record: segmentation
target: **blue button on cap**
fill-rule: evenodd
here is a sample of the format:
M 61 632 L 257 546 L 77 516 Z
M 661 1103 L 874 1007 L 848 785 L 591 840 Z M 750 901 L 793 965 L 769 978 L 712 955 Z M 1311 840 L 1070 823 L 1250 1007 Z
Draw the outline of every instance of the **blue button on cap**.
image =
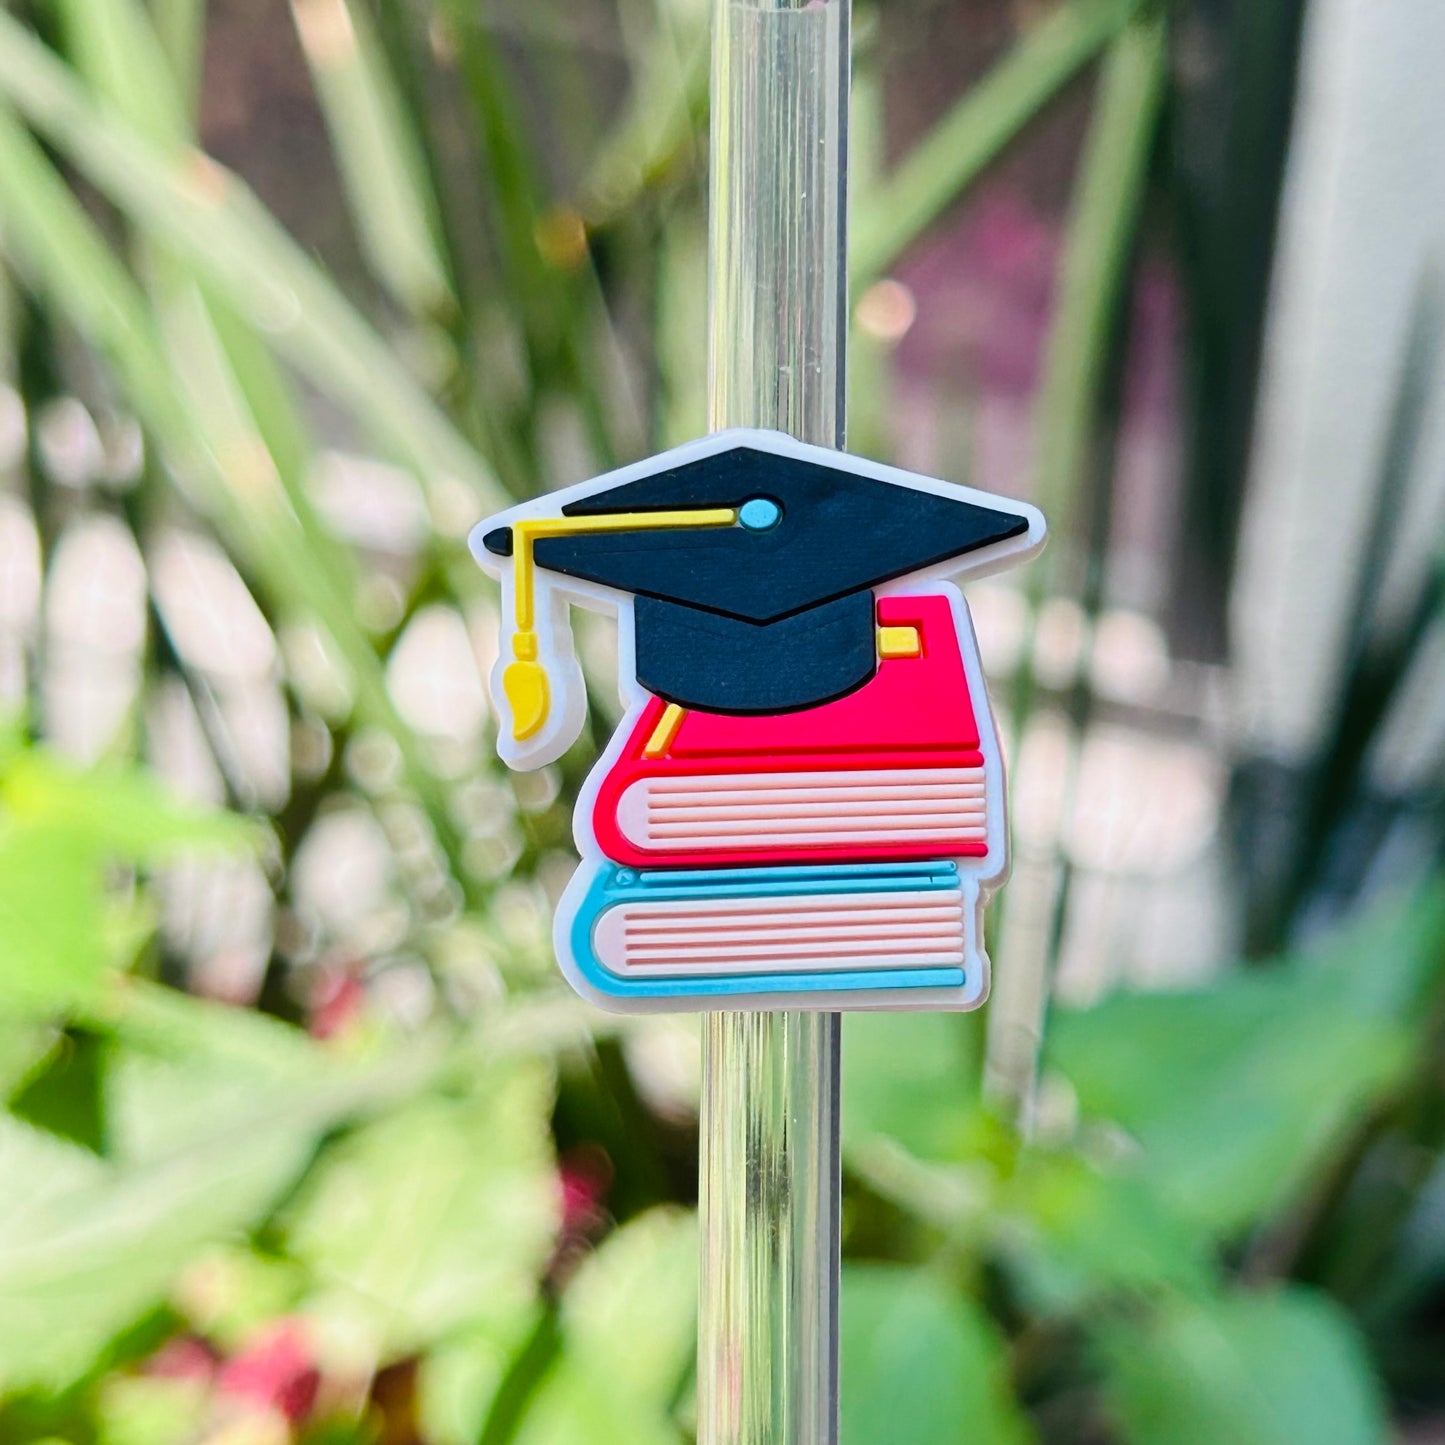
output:
M 757 497 L 745 502 L 739 510 L 738 521 L 746 528 L 759 531 L 769 529 L 777 523 L 781 516 L 781 509 L 778 504 L 769 498 Z

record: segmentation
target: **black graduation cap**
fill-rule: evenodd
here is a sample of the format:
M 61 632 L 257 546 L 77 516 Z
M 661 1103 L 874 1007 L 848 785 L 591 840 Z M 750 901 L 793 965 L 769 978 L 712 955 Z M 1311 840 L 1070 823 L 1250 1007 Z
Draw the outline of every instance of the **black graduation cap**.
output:
M 727 714 L 764 714 L 799 710 L 846 695 L 872 676 L 877 663 L 873 587 L 1015 540 L 1009 554 L 1033 549 L 1042 539 L 1043 521 L 1033 508 L 794 442 L 776 433 L 732 433 L 678 451 L 655 458 L 651 470 L 599 490 L 576 489 L 546 523 L 531 509 L 527 540 L 532 556 L 519 559 L 518 577 L 530 562 L 539 569 L 634 595 L 636 675 L 643 688 L 673 703 Z M 513 526 L 479 529 L 481 547 L 498 559 L 514 555 Z

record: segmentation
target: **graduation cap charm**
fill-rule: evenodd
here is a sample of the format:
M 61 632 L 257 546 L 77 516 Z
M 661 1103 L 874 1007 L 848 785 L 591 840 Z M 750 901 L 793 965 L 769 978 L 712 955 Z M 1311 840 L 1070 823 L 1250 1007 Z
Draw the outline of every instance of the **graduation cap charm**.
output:
M 491 684 L 501 718 L 499 753 L 512 768 L 533 769 L 558 759 L 581 733 L 587 699 L 571 638 L 569 604 L 617 615 L 624 719 L 581 791 L 573 827 L 582 861 L 558 908 L 554 940 L 561 965 L 580 994 L 610 1010 L 972 1008 L 988 991 L 981 910 L 1008 870 L 1003 768 L 969 614 L 953 577 L 981 575 L 1032 555 L 1044 544 L 1045 522 L 1036 508 L 760 431 L 733 429 L 503 512 L 473 530 L 473 555 L 502 583 L 503 647 Z

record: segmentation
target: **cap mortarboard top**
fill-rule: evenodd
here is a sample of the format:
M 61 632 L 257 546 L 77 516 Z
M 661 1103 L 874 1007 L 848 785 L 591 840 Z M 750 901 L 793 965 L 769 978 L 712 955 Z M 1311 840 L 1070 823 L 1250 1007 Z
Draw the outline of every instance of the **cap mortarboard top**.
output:
M 630 860 L 669 868 L 668 838 L 688 863 L 740 863 L 728 886 L 739 885 L 749 859 L 868 866 L 872 856 L 920 858 L 918 837 L 936 839 L 925 861 L 956 844 L 981 860 L 974 867 L 976 899 L 1005 864 L 980 818 L 995 746 L 976 660 L 963 602 L 946 579 L 988 572 L 1037 551 L 1044 539 L 1044 519 L 1029 506 L 755 430 L 721 433 L 492 517 L 472 533 L 473 554 L 503 583 L 505 649 L 492 683 L 503 722 L 498 748 L 512 766 L 535 767 L 559 757 L 580 732 L 586 697 L 570 643 L 569 602 L 618 614 L 622 693 L 631 711 L 579 804 L 578 843 L 600 865 Z M 576 927 L 580 909 L 617 910 L 619 883 L 609 874 L 606 885 L 582 889 L 557 939 L 575 983 L 611 1007 L 621 998 Z M 941 706 L 954 686 L 959 714 L 977 734 L 947 754 L 921 751 L 909 715 Z M 672 762 L 705 754 L 714 760 L 644 827 L 639 819 Z M 680 993 L 643 985 L 633 1001 L 722 997 L 699 982 L 711 956 L 705 950 L 690 964 L 694 983 Z M 775 781 L 724 787 L 716 816 L 706 811 L 721 776 L 756 766 Z M 659 775 L 631 789 L 604 785 L 633 751 L 632 764 Z M 894 602 L 885 617 L 885 600 L 921 594 L 949 599 L 942 612 Z M 913 826 L 886 822 L 921 787 Z M 621 810 L 612 822 L 582 816 L 601 799 Z M 850 914 L 841 940 L 873 925 Z M 944 807 L 928 790 L 965 789 Z M 938 1005 L 938 991 L 929 983 L 916 998 Z M 931 758 L 943 782 L 921 783 Z M 806 739 L 833 739 L 814 757 Z M 981 800 L 965 818 L 958 798 Z M 645 714 L 648 735 L 630 744 Z M 787 840 L 810 839 L 800 855 Z
M 873 675 L 876 661 L 872 588 L 935 568 L 962 572 L 975 554 L 996 561 L 1003 543 L 1013 555 L 1035 543 L 1043 528 L 1036 512 L 1024 506 L 792 442 L 780 452 L 773 434 L 722 433 L 701 456 L 688 447 L 655 459 L 641 476 L 621 473 L 554 498 L 555 515 L 573 525 L 558 533 L 539 532 L 532 544 L 532 564 L 546 572 L 634 596 L 636 680 L 648 691 L 684 706 L 738 714 L 769 713 L 810 707 L 850 692 Z M 514 554 L 509 514 L 478 529 L 483 551 L 500 560 Z

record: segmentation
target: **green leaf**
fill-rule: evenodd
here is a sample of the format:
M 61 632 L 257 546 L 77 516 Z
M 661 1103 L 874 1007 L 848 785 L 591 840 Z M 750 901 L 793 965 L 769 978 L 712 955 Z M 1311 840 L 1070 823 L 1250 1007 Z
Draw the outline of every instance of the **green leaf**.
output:
M 879 1136 L 894 1140 L 922 1160 L 959 1158 L 974 1136 L 977 1066 L 974 1050 L 976 1032 L 972 1020 L 959 1015 L 911 1013 L 849 1015 L 845 1022 L 842 1116 L 846 1149 L 859 1150 Z
M 110 1042 L 90 1030 L 74 1029 L 67 1031 L 43 1066 L 8 1100 L 10 1112 L 22 1120 L 98 1154 L 105 1154 L 108 1144 L 105 1074 Z
M 99 853 L 92 841 L 70 829 L 38 826 L 21 827 L 0 823 L 0 1015 L 41 1019 L 96 1001 L 111 962 L 104 942 Z
M 351 410 L 413 464 L 427 484 L 446 478 L 461 480 L 481 500 L 499 503 L 500 491 L 479 458 L 380 337 L 235 176 L 197 151 L 176 156 L 156 147 L 113 114 L 99 112 L 63 64 L 12 16 L 0 11 L 0 93 L 146 235 L 169 248 L 321 388 Z
M 1009 1445 L 1032 1439 L 1032 1431 L 1009 1390 L 1004 1346 L 980 1308 L 925 1272 L 896 1266 L 854 1265 L 843 1270 L 841 1308 L 841 1439 L 844 1445 L 876 1445 L 882 1441 Z
M 8 112 L 0 108 L 0 187 L 8 203 L 0 243 L 37 293 L 46 297 L 116 368 L 140 417 L 158 437 L 172 469 L 197 491 L 230 544 L 258 578 L 277 613 L 314 612 L 349 665 L 360 711 L 392 737 L 401 750 L 410 780 L 427 805 L 434 827 L 454 855 L 459 846 L 443 792 L 412 734 L 397 716 L 380 664 L 343 582 L 338 549 L 317 524 L 294 476 L 288 489 L 277 486 L 277 463 L 285 464 L 296 448 L 281 445 L 286 420 L 276 416 L 272 377 L 242 342 L 247 326 L 227 323 L 226 308 L 213 304 L 210 313 L 224 333 L 213 348 L 194 346 L 175 367 L 162 346 L 145 300 L 40 148 Z M 265 409 L 266 416 L 236 416 L 237 386 L 243 390 L 246 407 Z M 3 89 L 5 16 L 0 12 L 0 85 Z M 234 376 L 220 375 L 215 352 L 224 350 L 223 365 L 237 368 Z
M 1139 218 L 1166 90 L 1167 60 L 1165 18 L 1162 7 L 1147 6 L 1130 18 L 1111 42 L 1099 80 L 1065 234 L 1042 378 L 1034 406 L 1034 498 L 1050 519 L 1050 528 L 1091 557 L 1080 602 L 1088 613 L 1102 606 L 1112 491 L 1108 467 L 1112 383 L 1122 376 L 1131 278 L 1139 242 Z M 1031 986 L 1002 996 L 988 1017 L 990 1093 L 996 1106 L 1018 1120 L 1036 1084 L 1039 1053 L 1035 1014 L 1045 1013 L 1040 972 Z M 1058 565 L 1056 552 L 1026 572 L 1023 583 L 1032 614 L 1011 678 L 1014 735 L 1025 736 L 1037 696 L 1036 620 Z M 1067 897 L 1067 873 L 1064 888 L 1050 907 L 1056 915 L 1044 932 L 1056 931 Z M 1087 688 L 1074 695 L 1072 711 L 1087 712 Z M 1089 486 L 1091 461 L 1097 485 Z
M 1049 1051 L 1075 1084 L 1087 1112 L 1120 1122 L 1142 1146 L 1142 1166 L 1168 1201 L 1185 1216 L 1228 1233 L 1283 1205 L 1374 1096 L 1394 1082 L 1408 1056 L 1402 1030 L 1353 1014 L 1305 980 L 1241 976 L 1214 990 L 1166 996 L 1117 998 L 1080 1019 L 1059 1019 Z
M 87 1374 L 111 1340 L 164 1301 L 178 1275 L 202 1253 L 263 1223 L 308 1167 L 321 1140 L 344 1122 L 411 1093 L 429 1075 L 404 1055 L 363 1067 L 340 1065 L 298 1030 L 234 1010 L 236 1033 L 231 1037 L 216 1015 L 226 1013 L 175 995 L 174 1018 L 193 1017 L 197 1026 L 168 1035 L 155 1018 L 132 1037 L 122 1024 L 107 1081 L 112 1148 L 107 1160 L 0 1115 L 0 1390 L 24 1386 L 59 1390 Z M 151 1051 L 135 1045 L 145 1037 L 158 1046 Z
M 512 1321 L 487 1322 L 434 1344 L 422 1357 L 419 1363 L 417 1413 L 422 1437 L 433 1445 L 479 1445 L 501 1388 L 516 1369 L 518 1358 L 525 1353 L 529 1338 L 536 1337 L 540 1307 Z M 539 1361 L 539 1368 L 545 1369 L 545 1361 Z
M 437 207 L 428 183 L 419 145 L 365 9 L 347 0 L 292 0 L 292 9 L 354 217 L 373 267 L 401 304 L 416 316 L 434 316 L 455 307 L 438 238 Z
M 1323 951 L 1269 969 L 1231 974 L 1205 989 L 1154 995 L 1120 994 L 1083 1013 L 1058 1012 L 1051 1021 L 1048 1057 L 1073 1083 L 1085 1113 L 1120 1123 L 1141 1144 L 1140 1168 L 1181 1217 L 1228 1234 L 1286 1205 L 1371 1107 L 1401 1082 L 1426 1039 L 1428 999 L 1441 988 L 1441 899 L 1436 889 L 1402 910 L 1371 918 Z
M 153 863 L 196 848 L 254 852 L 266 837 L 265 829 L 253 821 L 224 811 L 195 806 L 172 795 L 151 775 L 137 769 L 113 767 L 78 769 L 40 750 L 26 752 L 6 769 L 0 782 L 0 803 L 14 824 L 36 824 L 71 831 L 104 856 L 131 864 Z
M 206 0 L 149 0 L 156 34 L 178 84 L 180 97 L 189 118 L 194 119 L 203 64 L 206 23 Z
M 107 1379 L 98 1393 L 96 1407 L 97 1445 L 182 1445 L 204 1438 L 205 1415 L 211 1402 L 206 1380 L 137 1376 L 117 1376 Z
M 1068 535 L 1072 501 L 1082 477 L 1095 430 L 1111 335 L 1116 332 L 1137 237 L 1138 219 L 1167 76 L 1166 34 L 1163 13 L 1145 13 L 1124 26 L 1107 52 L 1069 219 L 1044 370 L 1037 403 L 1037 478 L 1033 494 L 1059 533 Z M 1034 586 L 1041 587 L 1043 572 L 1034 572 Z
M 860 290 L 881 275 L 947 209 L 1078 71 L 1103 49 L 1139 9 L 1140 0 L 1070 0 L 1039 24 L 920 141 L 894 173 L 861 204 L 854 230 L 851 274 L 853 285 Z
M 481 1077 L 466 1098 L 429 1097 L 363 1128 L 330 1148 L 283 1221 L 289 1252 L 312 1271 L 319 1291 L 314 1309 L 340 1312 L 390 1359 L 419 1349 L 465 1325 L 514 1319 L 529 1312 L 558 1226 L 556 1180 L 547 1142 L 552 1087 L 549 1072 L 537 1064 Z
M 133 1165 L 110 1166 L 77 1149 L 66 1159 L 36 1144 L 41 1137 L 18 1122 L 0 1119 L 0 1386 L 35 1385 L 58 1390 L 87 1372 L 97 1355 L 115 1335 L 160 1301 L 178 1273 L 201 1246 L 260 1220 L 306 1165 L 322 1129 L 334 1121 L 338 1108 L 319 1119 L 288 1093 L 259 1093 L 250 1109 L 170 1155 Z
M 624 1440 L 649 1445 L 679 1445 L 681 1435 L 671 1413 L 694 1362 L 697 1295 L 697 1228 L 694 1214 L 661 1207 L 641 1215 L 610 1236 L 582 1266 L 564 1294 L 555 1337 L 538 1331 L 514 1363 L 535 1369 L 534 1359 L 547 1365 L 531 1399 L 524 1399 L 514 1431 L 507 1422 L 508 1411 L 499 1394 L 478 1437 L 488 1443 L 506 1438 L 522 1445 L 549 1445 L 553 1440 L 602 1445 Z M 555 1344 L 555 1357 L 546 1360 L 545 1345 Z M 527 1388 L 526 1379 L 516 1379 L 513 1387 Z
M 659 7 L 658 25 L 648 36 L 645 48 L 631 59 L 632 78 L 625 112 L 595 152 L 583 188 L 582 212 L 595 227 L 610 224 L 634 212 L 645 199 L 643 192 L 692 173 L 704 158 L 708 108 L 709 52 L 706 8 L 698 5 Z
M 166 251 L 150 248 L 143 270 L 175 372 L 186 380 L 211 451 L 222 458 L 250 457 L 259 471 L 261 448 L 268 449 L 306 552 L 297 553 L 289 516 L 277 528 L 269 503 L 252 494 L 243 505 L 252 515 L 241 539 L 234 524 L 226 529 L 246 560 L 267 559 L 258 569 L 282 604 L 302 597 L 323 619 L 350 663 L 369 709 L 385 718 L 406 752 L 410 746 L 376 683 L 377 664 L 367 640 L 350 623 L 356 582 L 350 556 L 320 522 L 307 486 L 313 459 L 309 440 L 286 378 L 256 334 L 217 296 L 198 293 L 183 268 Z M 154 26 L 137 0 L 62 0 L 68 35 L 82 74 L 157 151 L 183 153 L 192 135 L 177 76 Z M 337 13 L 346 21 L 342 0 L 337 0 Z M 272 523 L 259 538 L 252 529 Z M 290 585 L 275 586 L 278 572 Z
M 1343 1312 L 1322 1297 L 1298 1289 L 1257 1295 L 1243 1293 L 1206 1304 L 1175 1301 L 1131 1323 L 1112 1326 L 1103 1334 L 1108 1396 L 1131 1445 L 1379 1445 L 1390 1438 L 1379 1392 L 1361 1343 Z
M 194 847 L 254 848 L 263 835 L 255 825 L 234 816 L 194 808 L 171 800 L 144 774 L 131 770 L 76 770 L 36 750 L 13 754 L 0 772 L 0 1015 L 38 1019 L 101 1006 L 101 991 L 116 964 L 128 962 L 149 928 L 149 916 L 132 907 L 108 908 L 103 887 L 103 868 L 108 862 L 139 864 L 158 861 Z
M 92 89 L 150 141 L 159 145 L 178 144 L 187 136 L 188 121 L 179 99 L 171 64 L 144 9 L 134 0 L 59 0 L 67 48 Z
M 512 1439 L 518 1445 L 618 1445 L 685 1445 L 682 1431 L 653 1407 L 629 1395 L 613 1395 L 606 1380 L 578 1370 L 561 1370 L 549 1377 Z
M 612 1234 L 584 1264 L 562 1298 L 563 1359 L 582 1366 L 614 1390 L 652 1401 L 662 1412 L 690 1367 L 695 1350 L 698 1238 L 696 1215 L 669 1207 L 649 1210 Z
M 1102 1296 L 1121 1292 L 1153 1292 L 1163 1289 L 1201 1295 L 1213 1287 L 1216 1272 L 1205 1239 L 1159 1199 L 1145 1180 L 1103 1172 L 1073 1155 L 1029 1152 L 1021 1159 L 1016 1173 L 1002 1187 L 994 1207 L 993 1235 L 1040 1312 L 1072 1312 Z
M 37 1072 L 44 1068 L 60 1037 L 59 1030 L 53 1023 L 41 1018 L 24 1018 L 8 1015 L 0 1007 L 0 1097 L 7 1097 L 20 1088 Z M 0 949 L 0 973 L 3 973 L 3 949 Z
M 176 1304 L 192 1325 L 224 1357 L 244 1350 L 279 1319 L 293 1314 L 300 1306 L 308 1280 L 304 1270 L 292 1262 L 261 1251 L 249 1239 L 224 1241 L 200 1254 L 189 1267 Z
M 140 979 L 127 979 L 124 989 L 106 998 L 105 1007 L 87 1022 L 110 1032 L 127 1047 L 128 1068 L 139 1069 L 146 1058 L 161 1066 L 194 1069 L 197 1073 L 219 1081 L 288 1078 L 303 1081 L 313 1076 L 322 1057 L 313 1040 L 303 1030 L 256 1011 L 190 996 L 175 989 Z

